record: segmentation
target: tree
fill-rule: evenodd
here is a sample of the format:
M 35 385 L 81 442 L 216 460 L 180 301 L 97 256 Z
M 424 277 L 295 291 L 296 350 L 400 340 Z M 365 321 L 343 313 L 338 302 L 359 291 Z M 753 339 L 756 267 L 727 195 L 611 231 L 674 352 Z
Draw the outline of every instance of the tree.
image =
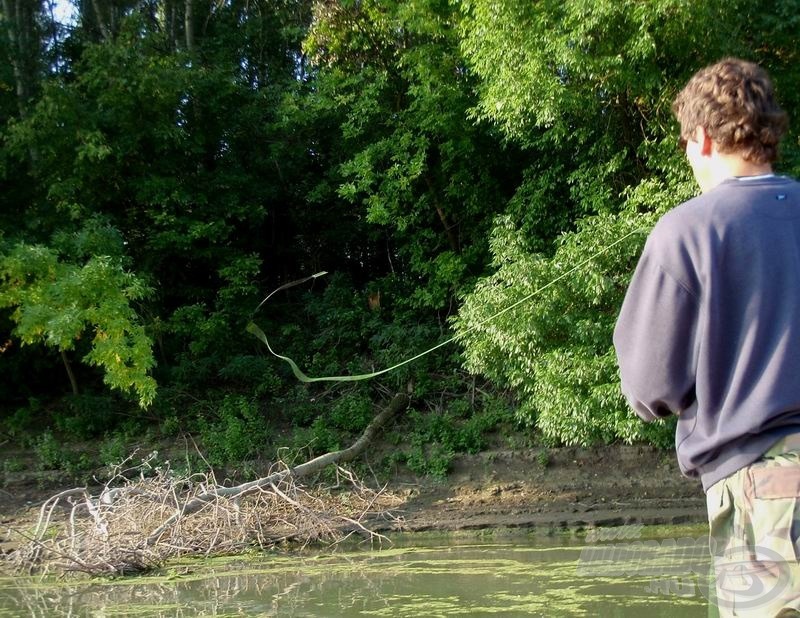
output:
M 426 311 L 447 309 L 457 291 L 482 270 L 486 260 L 487 224 L 506 200 L 503 181 L 514 177 L 511 151 L 504 149 L 495 135 L 470 121 L 466 113 L 476 102 L 473 93 L 474 84 L 458 49 L 457 14 L 448 3 L 437 0 L 416 0 L 412 2 L 369 1 L 356 3 L 333 1 L 316 2 L 313 22 L 305 46 L 317 71 L 315 95 L 344 112 L 341 128 L 348 157 L 341 163 L 338 196 L 357 207 L 366 221 L 386 235 L 389 249 L 374 252 L 379 262 L 371 274 L 374 279 L 391 270 L 410 285 L 398 301 Z
M 670 103 L 675 93 L 698 67 L 726 55 L 741 55 L 761 61 L 773 74 L 790 114 L 799 107 L 796 89 L 779 88 L 798 79 L 797 48 L 790 26 L 779 22 L 784 18 L 796 24 L 789 2 L 763 4 L 722 2 L 686 3 L 674 0 L 587 3 L 577 0 L 540 2 L 465 0 L 462 45 L 471 66 L 481 78 L 476 116 L 499 126 L 507 136 L 557 163 L 573 217 L 551 251 L 522 232 L 526 227 L 513 217 L 499 218 L 493 233 L 494 274 L 481 281 L 465 299 L 455 324 L 465 345 L 466 366 L 518 391 L 521 402 L 517 417 L 539 428 L 550 443 L 591 444 L 600 441 L 648 439 L 663 443 L 669 440 L 668 429 L 639 425 L 620 395 L 611 336 L 616 315 L 645 234 L 663 212 L 691 196 L 696 188 L 675 145 L 676 126 L 670 115 Z M 522 193 L 532 212 L 543 213 L 557 206 L 546 177 L 541 190 Z M 495 311 L 569 273 L 567 277 L 535 294 L 530 303 L 493 321 L 485 322 Z M 786 139 L 784 169 L 797 171 L 800 158 L 795 139 Z M 586 261 L 626 236 L 628 240 Z
M 0 255 L 0 308 L 12 308 L 11 318 L 16 325 L 12 333 L 24 344 L 42 343 L 61 352 L 74 394 L 78 394 L 78 385 L 66 354 L 73 350 L 87 330 L 92 333 L 90 349 L 83 359 L 89 364 L 104 369 L 104 381 L 112 388 L 135 393 L 141 407 L 147 407 L 155 397 L 156 385 L 149 373 L 155 363 L 152 353 L 152 342 L 146 334 L 131 303 L 144 297 L 148 290 L 133 274 L 124 270 L 120 262 L 109 256 L 92 256 L 82 264 L 63 262 L 53 250 L 43 246 L 17 243 Z

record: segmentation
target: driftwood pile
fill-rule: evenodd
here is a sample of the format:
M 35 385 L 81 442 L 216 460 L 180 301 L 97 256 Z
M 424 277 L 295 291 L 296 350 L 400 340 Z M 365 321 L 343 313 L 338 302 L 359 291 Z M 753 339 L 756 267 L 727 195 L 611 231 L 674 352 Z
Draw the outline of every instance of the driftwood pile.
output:
M 85 488 L 71 489 L 52 496 L 40 509 L 38 521 L 32 532 L 16 531 L 26 541 L 4 558 L 16 571 L 39 572 L 79 572 L 94 575 L 140 572 L 160 566 L 168 559 L 180 556 L 233 553 L 250 547 L 269 548 L 289 540 L 302 545 L 318 541 L 336 543 L 356 533 L 374 541 L 385 538 L 369 530 L 367 521 L 377 517 L 391 517 L 390 512 L 400 501 L 382 489 L 369 489 L 350 472 L 339 465 L 360 455 L 383 424 L 409 404 L 406 395 L 396 395 L 387 408 L 376 416 L 358 440 L 349 448 L 329 453 L 292 468 L 279 463 L 263 478 L 233 487 L 219 486 L 211 472 L 180 477 L 167 467 L 154 467 L 152 461 L 146 460 L 134 470 L 138 475 L 131 479 L 131 469 L 119 473 L 94 494 Z M 337 484 L 332 487 L 319 487 L 312 491 L 301 486 L 297 480 L 331 465 L 336 466 Z

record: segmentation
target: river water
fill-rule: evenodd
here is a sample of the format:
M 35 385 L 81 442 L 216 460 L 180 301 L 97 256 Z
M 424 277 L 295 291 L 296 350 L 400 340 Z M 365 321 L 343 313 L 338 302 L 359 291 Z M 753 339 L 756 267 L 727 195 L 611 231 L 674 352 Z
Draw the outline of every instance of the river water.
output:
M 705 540 L 695 535 L 673 534 L 672 538 L 597 538 L 581 541 L 524 536 L 461 540 L 406 537 L 381 550 L 357 549 L 320 554 L 274 554 L 176 563 L 155 576 L 130 577 L 106 581 L 44 581 L 33 578 L 0 578 L 0 617 L 94 617 L 142 616 L 153 617 L 238 616 L 324 617 L 379 616 L 393 617 L 482 616 L 578 616 L 612 618 L 706 617 L 707 567 Z

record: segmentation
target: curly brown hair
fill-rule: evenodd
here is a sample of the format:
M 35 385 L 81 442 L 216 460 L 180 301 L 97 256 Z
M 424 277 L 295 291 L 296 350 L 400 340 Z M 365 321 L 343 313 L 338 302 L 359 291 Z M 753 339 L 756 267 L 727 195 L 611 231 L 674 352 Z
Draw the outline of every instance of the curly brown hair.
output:
M 746 160 L 756 163 L 771 163 L 777 158 L 779 143 L 788 126 L 788 117 L 775 101 L 773 85 L 766 71 L 754 63 L 734 58 L 726 58 L 697 72 L 677 96 L 672 107 L 681 127 L 681 140 L 690 139 L 698 126 L 702 126 L 722 153 L 736 152 Z

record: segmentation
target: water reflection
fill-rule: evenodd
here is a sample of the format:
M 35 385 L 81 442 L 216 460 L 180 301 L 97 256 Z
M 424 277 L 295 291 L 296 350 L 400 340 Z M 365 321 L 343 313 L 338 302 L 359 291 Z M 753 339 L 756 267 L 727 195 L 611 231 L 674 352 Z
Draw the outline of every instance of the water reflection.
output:
M 79 617 L 145 616 L 178 618 L 200 616 L 323 616 L 327 617 L 364 616 L 606 616 L 614 618 L 641 616 L 646 611 L 648 618 L 706 616 L 706 602 L 693 576 L 708 568 L 704 557 L 671 554 L 669 546 L 657 545 L 653 550 L 651 567 L 661 561 L 670 566 L 670 579 L 658 578 L 656 569 L 637 576 L 623 566 L 594 574 L 580 569 L 582 546 L 543 546 L 541 541 L 522 538 L 500 543 L 477 543 L 399 547 L 378 551 L 361 551 L 315 556 L 261 556 L 175 566 L 159 577 L 130 578 L 108 582 L 40 582 L 30 579 L 0 580 L 0 616 Z

